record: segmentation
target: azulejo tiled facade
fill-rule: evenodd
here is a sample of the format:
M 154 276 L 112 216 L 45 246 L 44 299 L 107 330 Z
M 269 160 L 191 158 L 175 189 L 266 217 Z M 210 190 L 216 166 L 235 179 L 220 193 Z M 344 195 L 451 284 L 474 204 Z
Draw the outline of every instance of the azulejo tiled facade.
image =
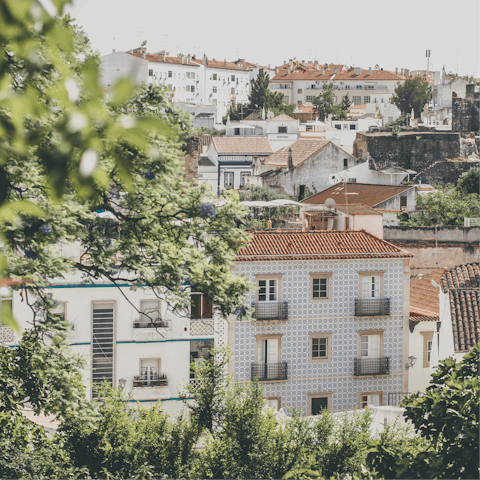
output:
M 329 396 L 328 407 L 335 411 L 354 408 L 361 403 L 361 395 L 376 394 L 380 404 L 387 404 L 388 392 L 402 392 L 406 373 L 404 366 L 405 345 L 404 324 L 409 315 L 404 301 L 406 277 L 404 273 L 404 258 L 363 259 L 259 261 L 241 262 L 236 263 L 236 274 L 244 275 L 254 283 L 258 283 L 258 276 L 267 277 L 271 274 L 278 279 L 278 302 L 288 302 L 288 320 L 259 320 L 252 322 L 234 322 L 234 369 L 236 378 L 240 381 L 248 381 L 251 377 L 251 365 L 258 362 L 258 348 L 259 335 L 268 338 L 280 338 L 278 362 L 287 362 L 287 380 L 264 380 L 265 396 L 280 398 L 279 406 L 299 409 L 307 414 L 311 411 L 310 396 L 325 394 Z M 382 298 L 390 300 L 390 315 L 354 316 L 354 302 L 360 295 L 360 277 L 367 272 L 378 275 L 382 278 Z M 380 342 L 379 357 L 388 357 L 389 367 L 387 374 L 373 375 L 354 375 L 354 359 L 360 358 L 360 335 L 371 332 L 379 334 Z M 311 336 L 315 333 L 329 333 L 330 350 L 328 358 L 319 362 L 312 361 Z M 312 297 L 312 274 L 326 274 L 329 282 L 328 298 L 316 303 Z M 257 292 L 250 292 L 250 302 L 258 302 Z

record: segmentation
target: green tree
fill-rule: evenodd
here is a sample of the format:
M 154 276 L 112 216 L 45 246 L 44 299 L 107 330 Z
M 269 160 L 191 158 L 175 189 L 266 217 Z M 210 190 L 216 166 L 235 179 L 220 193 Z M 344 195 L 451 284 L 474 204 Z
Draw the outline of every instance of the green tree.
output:
M 479 213 L 479 195 L 475 193 L 465 194 L 453 187 L 448 187 L 437 187 L 437 191 L 426 195 L 417 195 L 416 202 L 418 213 L 413 215 L 405 214 L 399 214 L 400 226 L 424 226 L 447 225 L 464 225 L 464 218 L 478 217 Z
M 412 79 L 406 79 L 403 85 L 399 83 L 395 89 L 395 92 L 390 99 L 390 102 L 398 107 L 403 115 L 409 114 L 413 108 L 416 116 L 419 117 L 424 107 L 432 98 L 431 86 L 419 76 Z
M 455 189 L 463 194 L 480 194 L 480 187 L 479 183 L 480 175 L 480 168 L 477 166 L 472 168 L 466 172 L 462 174 L 455 188 Z
M 315 113 L 318 114 L 320 120 L 323 121 L 331 114 L 334 120 L 347 120 L 348 108 L 352 105 L 348 95 L 348 94 L 343 98 L 340 104 L 336 104 L 334 93 L 335 87 L 334 83 L 328 83 L 324 82 L 322 91 L 312 102 L 315 108 Z

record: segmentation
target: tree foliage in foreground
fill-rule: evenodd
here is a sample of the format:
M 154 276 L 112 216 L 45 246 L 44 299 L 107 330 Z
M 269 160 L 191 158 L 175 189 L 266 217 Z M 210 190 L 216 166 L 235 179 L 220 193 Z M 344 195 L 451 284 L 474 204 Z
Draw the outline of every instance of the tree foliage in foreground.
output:
M 390 103 L 396 105 L 400 110 L 403 116 L 410 113 L 413 108 L 415 116 L 419 118 L 424 107 L 432 98 L 431 86 L 419 76 L 412 78 L 407 78 L 403 84 L 398 84 L 395 89 L 394 93 L 390 99 Z
M 343 98 L 341 102 L 337 105 L 334 94 L 335 87 L 334 83 L 328 83 L 324 82 L 322 91 L 318 96 L 314 98 L 312 102 L 315 108 L 315 112 L 319 117 L 319 121 L 325 121 L 329 115 L 332 115 L 333 120 L 347 120 L 348 108 L 352 105 L 348 95 L 348 94 Z
M 417 195 L 416 200 L 416 204 L 418 213 L 414 214 L 403 213 L 399 215 L 400 223 L 401 226 L 424 226 L 447 225 L 464 225 L 464 218 L 479 217 L 479 197 L 478 193 L 468 193 L 451 186 L 447 187 L 437 187 L 437 191 L 423 195 Z

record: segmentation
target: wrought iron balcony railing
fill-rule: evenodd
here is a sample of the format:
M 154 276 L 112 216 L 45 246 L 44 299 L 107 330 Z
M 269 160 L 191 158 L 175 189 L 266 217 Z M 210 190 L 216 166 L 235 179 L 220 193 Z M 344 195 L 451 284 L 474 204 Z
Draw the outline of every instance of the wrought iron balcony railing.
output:
M 254 308 L 253 317 L 258 320 L 284 320 L 288 319 L 288 302 L 259 302 L 257 303 L 252 303 L 252 307 Z
M 282 362 L 280 363 L 273 363 L 251 364 L 251 377 L 252 381 L 256 376 L 259 381 L 282 380 L 287 380 L 287 362 Z
M 142 375 L 138 376 L 135 376 L 133 382 L 133 387 L 151 387 L 168 386 L 168 381 L 167 376 L 163 375 L 159 378 L 151 378 L 147 375 Z
M 387 299 L 355 299 L 354 312 L 354 316 L 383 316 L 390 315 L 390 299 L 386 298 Z
M 386 375 L 390 373 L 390 361 L 389 357 L 383 357 L 379 358 L 354 358 L 354 376 L 380 375 Z

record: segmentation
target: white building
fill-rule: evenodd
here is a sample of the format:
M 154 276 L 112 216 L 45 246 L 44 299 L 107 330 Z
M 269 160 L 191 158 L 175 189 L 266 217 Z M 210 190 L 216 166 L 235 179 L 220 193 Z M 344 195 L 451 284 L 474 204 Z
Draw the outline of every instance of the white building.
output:
M 211 105 L 217 107 L 216 123 L 221 123 L 222 119 L 232 102 L 241 103 L 247 103 L 250 90 L 250 69 L 246 66 L 240 66 L 232 62 L 203 59 L 196 59 L 190 55 L 169 56 L 168 52 L 147 53 L 145 46 L 125 52 L 115 52 L 101 57 L 102 62 L 101 69 L 102 73 L 101 84 L 106 89 L 112 87 L 116 80 L 122 77 L 127 77 L 138 83 L 150 84 L 154 83 L 166 85 L 170 90 L 174 101 L 197 105 Z
M 349 95 L 350 100 L 354 105 L 371 104 L 381 105 L 388 103 L 398 83 L 402 83 L 409 74 L 408 70 L 400 74 L 378 69 L 363 70 L 359 67 L 353 67 L 349 68 L 345 65 L 334 65 L 330 64 L 320 65 L 316 62 L 295 62 L 291 59 L 289 63 L 279 68 L 278 72 L 270 82 L 269 88 L 277 92 L 283 93 L 286 102 L 290 104 L 303 104 L 310 102 L 321 93 L 325 83 L 331 83 L 335 84 L 334 97 L 336 104 L 340 104 L 344 96 Z
M 126 390 L 133 389 L 133 399 L 147 405 L 160 400 L 165 411 L 175 414 L 184 407 L 178 396 L 184 385 L 191 381 L 190 362 L 208 356 L 208 350 L 215 344 L 220 345 L 226 342 L 227 331 L 225 322 L 216 315 L 210 300 L 200 294 L 192 295 L 193 305 L 190 312 L 176 313 L 149 289 L 133 291 L 126 285 L 119 288 L 108 282 L 97 282 L 93 284 L 82 284 L 81 274 L 73 274 L 65 280 L 54 282 L 48 292 L 52 293 L 58 304 L 56 315 L 64 316 L 72 325 L 72 330 L 67 339 L 75 353 L 82 355 L 89 366 L 83 372 L 89 395 L 92 395 L 92 385 L 105 381 L 117 389 L 120 379 L 126 380 Z M 28 328 L 28 322 L 33 314 L 18 290 L 12 298 L 13 313 L 23 329 Z M 18 340 L 15 336 L 5 337 L 4 327 L 0 327 L 0 338 L 13 349 Z

